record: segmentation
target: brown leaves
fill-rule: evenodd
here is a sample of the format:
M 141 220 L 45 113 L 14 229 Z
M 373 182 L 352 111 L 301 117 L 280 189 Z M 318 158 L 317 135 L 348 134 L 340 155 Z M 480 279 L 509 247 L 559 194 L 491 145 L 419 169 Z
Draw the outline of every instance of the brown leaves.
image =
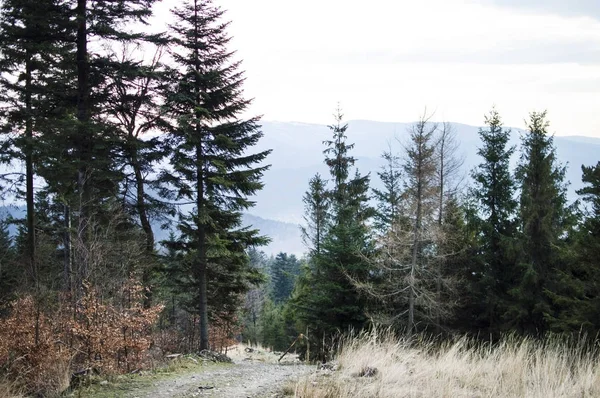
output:
M 60 297 L 61 306 L 51 311 L 44 311 L 33 296 L 26 296 L 13 302 L 10 316 L 0 320 L 0 367 L 14 380 L 18 380 L 29 392 L 46 394 L 49 388 L 55 392 L 64 390 L 69 385 L 71 370 L 93 368 L 104 373 L 121 373 L 140 367 L 145 353 L 152 344 L 152 328 L 163 308 L 160 304 L 149 308 L 143 308 L 143 288 L 137 280 L 129 279 L 122 287 L 119 297 L 109 300 L 103 298 L 93 286 L 84 285 L 81 297 L 75 302 L 68 297 Z

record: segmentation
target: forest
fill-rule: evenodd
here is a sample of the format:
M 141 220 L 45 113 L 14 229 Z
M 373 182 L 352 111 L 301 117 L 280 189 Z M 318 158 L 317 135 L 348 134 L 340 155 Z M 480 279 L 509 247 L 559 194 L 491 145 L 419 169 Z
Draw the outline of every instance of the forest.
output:
M 147 367 L 167 354 L 225 350 L 238 341 L 283 351 L 302 334 L 298 347 L 304 360 L 327 362 L 332 358 L 342 336 L 381 327 L 405 339 L 431 338 L 442 342 L 462 335 L 489 343 L 510 335 L 541 340 L 550 335 L 595 337 L 600 331 L 600 163 L 581 167 L 582 188 L 576 202 L 567 201 L 566 166 L 558 162 L 547 112 L 531 112 L 518 148 L 508 144 L 511 133 L 494 107 L 482 118 L 480 164 L 464 177 L 459 138 L 450 123 L 436 123 L 426 111 L 410 129 L 408 141 L 381 151 L 385 166 L 375 174 L 361 173 L 341 108 L 336 110 L 322 148 L 329 175 L 316 174 L 307 184 L 302 234 L 307 251 L 302 258 L 285 252 L 270 257 L 260 250 L 270 239 L 252 226 L 242 224 L 242 215 L 254 206 L 253 196 L 262 189 L 271 151 L 253 150 L 262 136 L 260 116 L 247 116 L 252 101 L 243 95 L 245 76 L 230 39 L 225 11 L 208 0 L 184 0 L 172 10 L 172 22 L 163 33 L 147 33 L 155 0 L 77 0 L 3 0 L 0 5 L 0 186 L 3 203 L 26 207 L 24 218 L 5 217 L 0 226 L 0 380 L 9 380 L 31 395 L 48 396 L 68 389 L 75 373 L 120 374 Z M 157 229 L 171 231 L 168 240 L 156 240 Z

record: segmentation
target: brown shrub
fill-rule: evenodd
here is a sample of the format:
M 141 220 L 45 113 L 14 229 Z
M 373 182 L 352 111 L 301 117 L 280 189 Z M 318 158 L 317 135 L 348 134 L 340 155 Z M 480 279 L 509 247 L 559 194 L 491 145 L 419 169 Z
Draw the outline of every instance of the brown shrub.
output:
M 0 365 L 7 377 L 30 393 L 37 395 L 48 396 L 57 395 L 68 388 L 70 379 L 70 373 L 71 351 L 62 343 L 59 332 L 61 320 L 56 317 L 50 317 L 41 312 L 33 297 L 28 296 L 13 302 L 11 309 L 11 314 L 8 318 L 0 320 Z
M 131 280 L 123 288 L 123 302 L 118 305 L 104 302 L 93 287 L 85 285 L 85 293 L 75 309 L 75 319 L 69 329 L 69 335 L 77 352 L 75 364 L 88 368 L 93 368 L 104 373 L 116 373 L 127 372 L 140 367 L 143 360 L 143 355 L 150 347 L 152 343 L 151 336 L 152 328 L 163 308 L 162 304 L 147 308 L 143 308 L 143 289 L 138 282 Z
M 0 320 L 0 373 L 30 394 L 48 396 L 58 395 L 69 387 L 72 370 L 92 369 L 104 373 L 122 373 L 141 368 L 147 351 L 152 343 L 152 328 L 163 307 L 159 305 L 149 308 L 143 308 L 143 287 L 132 278 L 123 286 L 119 302 L 103 300 L 94 287 L 85 284 L 82 296 L 75 304 L 68 304 L 48 312 L 43 312 L 32 296 L 27 296 L 13 302 L 9 317 Z M 68 302 L 64 296 L 60 302 Z

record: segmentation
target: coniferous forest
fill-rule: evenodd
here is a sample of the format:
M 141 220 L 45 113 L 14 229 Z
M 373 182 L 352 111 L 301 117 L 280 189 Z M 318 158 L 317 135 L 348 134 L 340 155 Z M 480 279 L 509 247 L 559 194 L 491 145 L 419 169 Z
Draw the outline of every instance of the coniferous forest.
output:
M 581 167 L 582 188 L 575 203 L 567 199 L 566 165 L 558 161 L 547 113 L 530 112 L 518 146 L 509 146 L 510 131 L 495 108 L 481 118 L 479 165 L 464 176 L 459 137 L 450 123 L 437 123 L 425 112 L 409 130 L 409 140 L 394 148 L 381 148 L 384 168 L 369 174 L 354 156 L 342 109 L 337 109 L 321 148 L 328 175 L 315 174 L 306 184 L 304 221 L 300 230 L 307 250 L 303 258 L 287 252 L 268 257 L 260 248 L 270 241 L 260 230 L 242 223 L 242 215 L 254 206 L 253 196 L 262 189 L 270 152 L 254 149 L 262 136 L 260 117 L 247 114 L 252 101 L 244 95 L 244 72 L 230 40 L 226 12 L 209 0 L 184 0 L 172 10 L 172 22 L 164 33 L 146 34 L 155 0 L 102 1 L 98 0 L 5 0 L 0 3 L 0 185 L 3 202 L 26 206 L 25 218 L 5 218 L 0 224 L 0 377 L 18 381 L 28 393 L 41 396 L 68 388 L 73 374 L 91 369 L 102 374 L 129 373 L 166 354 L 225 350 L 239 340 L 283 351 L 302 334 L 297 347 L 305 360 L 331 360 L 340 336 L 381 326 L 407 338 L 425 337 L 443 340 L 465 335 L 487 342 L 509 335 L 542 339 L 551 334 L 595 337 L 600 331 L 600 164 Z M 157 240 L 157 229 L 170 229 L 169 239 Z

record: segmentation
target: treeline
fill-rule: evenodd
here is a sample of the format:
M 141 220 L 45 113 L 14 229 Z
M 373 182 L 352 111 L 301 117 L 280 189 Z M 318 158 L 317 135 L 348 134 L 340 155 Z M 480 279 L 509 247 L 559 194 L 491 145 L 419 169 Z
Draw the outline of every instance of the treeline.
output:
M 324 160 L 330 170 L 329 176 L 314 175 L 304 197 L 305 208 L 304 239 L 310 251 L 288 302 L 282 311 L 289 339 L 300 333 L 310 336 L 312 353 L 324 359 L 335 344 L 335 337 L 350 330 L 358 331 L 371 325 L 387 326 L 409 336 L 417 333 L 441 337 L 467 333 L 482 339 L 495 339 L 504 334 L 541 337 L 549 333 L 586 334 L 592 338 L 600 331 L 600 259 L 600 162 L 595 166 L 582 166 L 583 189 L 579 190 L 580 200 L 569 204 L 566 194 L 565 167 L 558 162 L 546 113 L 532 113 L 518 148 L 509 145 L 510 130 L 504 128 L 499 113 L 494 108 L 485 119 L 485 127 L 480 129 L 479 165 L 464 176 L 459 139 L 451 125 L 433 123 L 425 116 L 410 128 L 408 141 L 399 143 L 400 150 L 389 149 L 382 154 L 386 165 L 377 173 L 382 189 L 369 189 L 371 175 L 359 173 L 346 133 L 347 126 L 338 110 L 330 139 L 324 142 Z M 516 168 L 510 168 L 513 155 L 518 157 Z
M 244 118 L 251 101 L 243 97 L 244 75 L 229 43 L 224 11 L 207 0 L 180 1 L 172 11 L 172 24 L 161 34 L 146 34 L 155 0 L 100 1 L 96 0 L 5 0 L 0 6 L 0 135 L 1 187 L 4 200 L 26 202 L 25 220 L 5 220 L 0 235 L 0 370 L 15 379 L 24 374 L 41 374 L 40 379 L 58 379 L 45 373 L 60 359 L 65 371 L 89 368 L 124 371 L 141 366 L 150 346 L 168 351 L 191 351 L 225 346 L 231 342 L 245 292 L 264 278 L 250 263 L 247 248 L 267 243 L 267 238 L 240 223 L 242 212 L 254 205 L 248 198 L 263 187 L 261 180 L 268 151 L 258 152 L 251 149 L 262 136 L 257 118 Z M 167 242 L 156 242 L 152 226 L 173 224 L 175 232 Z M 44 395 L 43 387 L 26 381 L 28 391 Z M 6 233 L 8 222 L 19 226 L 15 238 Z

